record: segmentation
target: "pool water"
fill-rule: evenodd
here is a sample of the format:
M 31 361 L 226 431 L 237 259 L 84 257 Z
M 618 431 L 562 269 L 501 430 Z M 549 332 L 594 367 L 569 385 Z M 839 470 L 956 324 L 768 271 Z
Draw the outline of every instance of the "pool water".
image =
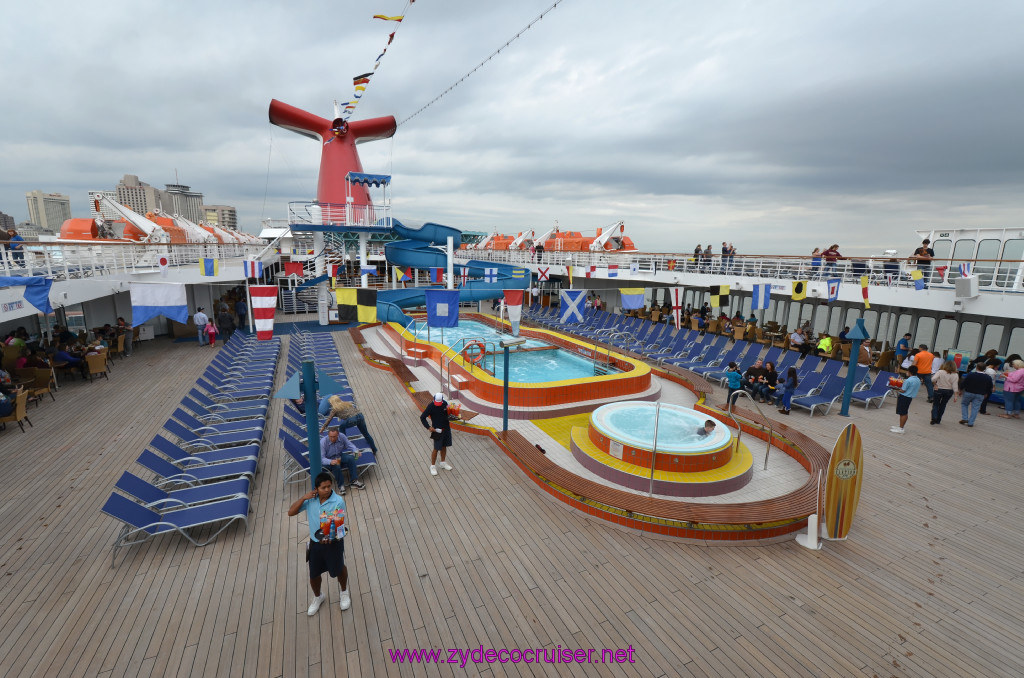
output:
M 658 416 L 657 451 L 684 453 L 701 452 L 716 449 L 730 440 L 731 432 L 720 421 L 711 435 L 701 436 L 696 433 L 709 417 L 691 409 L 662 402 Z M 655 404 L 643 402 L 623 402 L 605 405 L 592 412 L 592 422 L 602 433 L 630 445 L 649 450 L 654 444 Z
M 524 344 L 510 348 L 509 365 L 509 381 L 520 383 L 537 383 L 595 377 L 594 362 L 590 359 L 559 348 L 531 351 L 521 349 L 550 347 L 548 343 L 535 339 L 527 339 Z M 478 340 L 485 344 L 488 351 L 498 351 L 495 355 L 486 355 L 479 364 L 489 372 L 493 369 L 494 377 L 504 380 L 504 360 L 503 349 L 497 343 L 510 335 L 497 333 L 493 327 L 476 321 L 461 320 L 458 327 L 444 328 L 442 341 L 442 330 L 437 328 L 430 329 L 429 338 L 431 342 L 457 347 L 460 351 L 469 341 Z M 427 339 L 427 328 L 421 325 L 415 333 L 418 338 Z M 602 365 L 600 375 L 618 371 Z

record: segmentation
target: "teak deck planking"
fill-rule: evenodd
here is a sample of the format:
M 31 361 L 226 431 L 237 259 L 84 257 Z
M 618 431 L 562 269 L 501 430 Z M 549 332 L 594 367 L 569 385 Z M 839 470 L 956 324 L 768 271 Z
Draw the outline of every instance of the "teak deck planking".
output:
M 983 416 L 975 430 L 957 426 L 955 410 L 941 427 L 928 427 L 924 401 L 915 404 L 906 436 L 891 436 L 892 408 L 852 411 L 853 418 L 792 415 L 784 420 L 830 449 L 840 428 L 853 419 L 865 440 L 865 478 L 860 508 L 849 539 L 809 553 L 791 541 L 760 547 L 706 547 L 640 535 L 579 514 L 545 495 L 487 438 L 457 431 L 450 458 L 456 470 L 428 474 L 429 442 L 410 394 L 394 375 L 365 363 L 347 332 L 334 336 L 381 454 L 365 490 L 348 492 L 352 530 L 345 543 L 354 606 L 341 613 L 336 582 L 324 582 L 329 599 L 313 619 L 304 615 L 310 596 L 302 554 L 307 525 L 284 512 L 307 485 L 282 486 L 281 403 L 272 402 L 248 528 L 233 527 L 204 549 L 168 534 L 117 554 L 118 567 L 110 568 L 110 546 L 120 526 L 98 510 L 123 470 L 144 474 L 132 463 L 217 351 L 161 340 L 146 343 L 131 359 L 115 362 L 109 381 L 63 383 L 56 400 L 30 409 L 34 428 L 0 432 L 0 597 L 0 675 L 302 676 L 307 675 L 441 676 L 910 675 L 1015 675 L 1024 661 L 1024 530 L 1017 519 L 1023 504 L 1019 422 Z M 616 665 L 479 664 L 393 665 L 387 650 L 420 647 L 557 647 L 635 647 L 637 663 Z

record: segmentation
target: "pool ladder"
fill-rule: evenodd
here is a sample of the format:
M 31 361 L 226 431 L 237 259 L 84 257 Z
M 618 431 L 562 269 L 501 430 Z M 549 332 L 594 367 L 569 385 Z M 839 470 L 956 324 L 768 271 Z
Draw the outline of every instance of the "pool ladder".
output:
M 742 435 L 742 429 L 738 421 L 732 412 L 735 401 L 741 395 L 749 398 L 760 416 L 768 423 L 768 435 L 766 451 L 764 463 L 764 470 L 768 469 L 768 462 L 773 436 L 773 421 L 769 418 L 764 416 L 756 402 L 749 392 L 741 389 L 733 393 L 733 398 L 729 399 L 726 412 L 735 424 L 737 429 L 736 450 L 738 451 L 740 442 Z
M 451 362 L 461 352 L 460 345 L 464 350 L 466 343 L 477 342 L 485 346 L 485 353 L 480 362 L 482 366 L 489 354 L 492 361 L 492 376 L 496 371 L 496 362 L 497 346 L 492 342 L 485 341 L 483 337 L 464 337 L 445 349 L 439 358 L 440 366 L 440 375 L 439 379 L 442 392 L 447 396 L 451 396 Z M 470 367 L 471 374 L 477 365 L 468 360 Z M 444 372 L 446 365 L 448 369 L 447 379 Z

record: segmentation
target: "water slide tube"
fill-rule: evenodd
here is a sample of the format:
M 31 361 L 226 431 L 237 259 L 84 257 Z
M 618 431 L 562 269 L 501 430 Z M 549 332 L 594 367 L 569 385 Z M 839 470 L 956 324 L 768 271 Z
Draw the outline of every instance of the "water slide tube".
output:
M 385 256 L 389 264 L 402 268 L 447 268 L 447 256 L 443 249 L 450 235 L 453 239 L 453 247 L 457 250 L 461 242 L 461 230 L 430 222 L 417 227 L 408 226 L 393 218 L 393 230 L 403 239 L 385 245 Z M 529 273 L 519 278 L 512 277 L 513 271 L 521 268 L 484 260 L 471 260 L 466 263 L 457 263 L 454 268 L 455 276 L 459 275 L 461 267 L 468 266 L 470 279 L 464 287 L 459 287 L 461 301 L 480 301 L 501 297 L 503 289 L 528 289 L 530 285 Z M 425 289 L 441 287 L 433 286 L 378 291 L 378 320 L 405 323 L 409 319 L 403 314 L 396 318 L 396 309 L 425 305 Z M 483 278 L 487 268 L 497 268 L 497 281 L 487 283 Z

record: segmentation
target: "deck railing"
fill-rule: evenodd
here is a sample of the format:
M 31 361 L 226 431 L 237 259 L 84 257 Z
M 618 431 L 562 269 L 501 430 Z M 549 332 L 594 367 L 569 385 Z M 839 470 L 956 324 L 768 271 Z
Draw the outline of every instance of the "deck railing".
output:
M 134 243 L 70 244 L 58 242 L 37 242 L 25 241 L 22 253 L 15 253 L 5 247 L 0 250 L 0 276 L 38 276 L 61 280 L 149 272 L 159 269 L 160 257 L 167 257 L 169 267 L 195 265 L 203 258 L 225 259 L 240 258 L 255 259 L 264 248 L 264 244 L 148 244 Z
M 390 206 L 386 204 L 357 204 L 323 203 L 312 201 L 296 201 L 288 203 L 288 220 L 293 229 L 300 229 L 302 225 L 324 225 L 358 227 L 390 227 Z
M 754 278 L 822 281 L 837 278 L 845 283 L 860 284 L 862 276 L 867 276 L 870 285 L 914 287 L 911 273 L 919 268 L 916 262 L 888 256 L 847 258 L 829 262 L 819 257 L 738 255 L 729 257 L 718 255 L 698 259 L 692 254 L 684 254 L 546 251 L 537 257 L 526 250 L 456 250 L 455 257 L 459 260 L 477 259 L 519 265 L 535 265 L 574 266 L 573 276 L 582 278 L 594 266 L 593 277 L 605 279 L 613 277 L 631 277 L 637 274 L 664 273 L 724 275 Z M 933 260 L 929 269 L 922 268 L 927 286 L 952 286 L 960 277 L 959 264 L 971 264 L 971 275 L 978 277 L 980 291 L 989 292 L 1024 291 L 1024 261 L 999 259 Z

